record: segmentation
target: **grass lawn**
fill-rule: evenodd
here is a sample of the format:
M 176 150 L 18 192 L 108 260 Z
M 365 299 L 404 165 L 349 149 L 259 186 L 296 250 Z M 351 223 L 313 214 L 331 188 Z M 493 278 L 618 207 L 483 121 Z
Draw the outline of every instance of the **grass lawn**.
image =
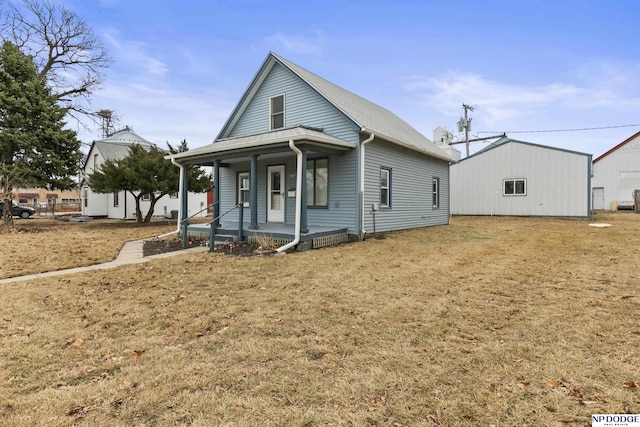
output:
M 116 258 L 123 244 L 128 241 L 154 237 L 175 230 L 177 224 L 168 220 L 158 220 L 145 224 L 138 224 L 132 221 L 112 220 L 104 220 L 76 223 L 41 218 L 20 219 L 14 218 L 14 228 L 5 231 L 0 224 L 0 279 L 16 276 L 102 263 L 110 261 Z
M 56 425 L 339 426 L 589 426 L 591 413 L 640 413 L 640 215 L 632 213 L 599 214 L 595 220 L 613 225 L 607 228 L 589 227 L 586 221 L 527 218 L 454 217 L 450 225 L 387 234 L 385 238 L 283 256 L 234 257 L 204 252 L 80 274 L 0 286 L 0 426 Z M 98 262 L 114 255 L 125 240 L 160 234 L 160 229 L 64 225 L 64 234 L 52 222 L 51 230 L 0 234 L 2 275 L 7 277 L 23 270 L 6 252 L 19 238 L 21 263 L 55 255 L 55 265 Z

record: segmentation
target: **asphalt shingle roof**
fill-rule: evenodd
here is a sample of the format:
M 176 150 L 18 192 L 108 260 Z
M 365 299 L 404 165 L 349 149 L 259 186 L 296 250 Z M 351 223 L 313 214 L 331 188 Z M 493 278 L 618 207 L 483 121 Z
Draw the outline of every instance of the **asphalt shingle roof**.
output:
M 390 111 L 373 103 L 328 81 L 272 52 L 270 52 L 259 71 L 253 79 L 245 93 L 213 143 L 199 149 L 172 156 L 174 158 L 190 158 L 194 156 L 231 149 L 238 145 L 249 144 L 256 147 L 271 143 L 273 136 L 287 137 L 267 131 L 263 137 L 253 135 L 234 138 L 226 138 L 238 119 L 250 104 L 254 95 L 275 63 L 280 64 L 305 82 L 358 126 L 363 133 L 374 133 L 377 137 L 401 146 L 445 160 L 456 163 L 457 158 L 453 158 L 448 152 L 440 148 L 414 128 Z M 311 133 L 308 129 L 304 131 L 313 139 L 321 139 L 325 143 L 346 146 L 347 142 L 334 138 L 320 132 Z
M 293 63 L 274 53 L 269 53 L 276 59 L 306 82 L 365 131 L 373 132 L 377 135 L 392 142 L 410 146 L 429 153 L 441 158 L 452 160 L 448 154 L 439 148 L 430 140 L 392 112 L 378 105 L 340 87 Z

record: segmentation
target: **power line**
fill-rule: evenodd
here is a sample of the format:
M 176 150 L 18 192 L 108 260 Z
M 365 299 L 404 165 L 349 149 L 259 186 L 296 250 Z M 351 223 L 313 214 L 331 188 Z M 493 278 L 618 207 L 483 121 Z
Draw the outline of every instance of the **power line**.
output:
M 450 145 L 466 143 L 468 146 L 468 143 L 473 142 L 481 141 L 500 138 L 507 137 L 506 133 L 502 133 L 502 134 L 485 137 L 476 138 L 470 139 L 466 139 L 464 140 L 451 142 Z
M 629 124 L 627 125 L 604 126 L 600 127 L 578 128 L 563 129 L 541 130 L 524 130 L 508 131 L 504 131 L 504 133 L 541 133 L 564 132 L 586 131 L 599 130 L 612 129 L 616 128 L 635 127 L 639 127 L 640 124 Z M 498 133 L 500 132 L 480 131 L 479 130 L 478 134 L 483 133 Z

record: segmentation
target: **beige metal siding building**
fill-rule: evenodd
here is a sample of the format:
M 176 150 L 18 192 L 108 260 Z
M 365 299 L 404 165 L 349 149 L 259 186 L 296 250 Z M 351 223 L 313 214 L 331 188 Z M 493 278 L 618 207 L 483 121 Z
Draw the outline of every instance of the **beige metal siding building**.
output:
M 593 162 L 593 176 L 592 180 L 593 192 L 593 209 L 614 210 L 622 208 L 633 209 L 633 191 L 640 189 L 640 131 L 633 135 L 597 158 Z
M 453 215 L 550 216 L 557 217 L 588 217 L 591 213 L 590 181 L 591 169 L 591 155 L 506 138 L 502 138 L 481 151 L 462 160 L 457 164 L 451 166 L 451 211 Z

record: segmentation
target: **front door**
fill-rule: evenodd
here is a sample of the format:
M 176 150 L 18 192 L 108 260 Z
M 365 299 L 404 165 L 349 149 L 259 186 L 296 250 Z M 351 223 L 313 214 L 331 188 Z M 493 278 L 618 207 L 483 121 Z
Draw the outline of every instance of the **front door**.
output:
M 268 166 L 268 181 L 267 186 L 268 190 L 267 215 L 267 222 L 278 222 L 283 223 L 285 219 L 285 169 L 284 165 Z

